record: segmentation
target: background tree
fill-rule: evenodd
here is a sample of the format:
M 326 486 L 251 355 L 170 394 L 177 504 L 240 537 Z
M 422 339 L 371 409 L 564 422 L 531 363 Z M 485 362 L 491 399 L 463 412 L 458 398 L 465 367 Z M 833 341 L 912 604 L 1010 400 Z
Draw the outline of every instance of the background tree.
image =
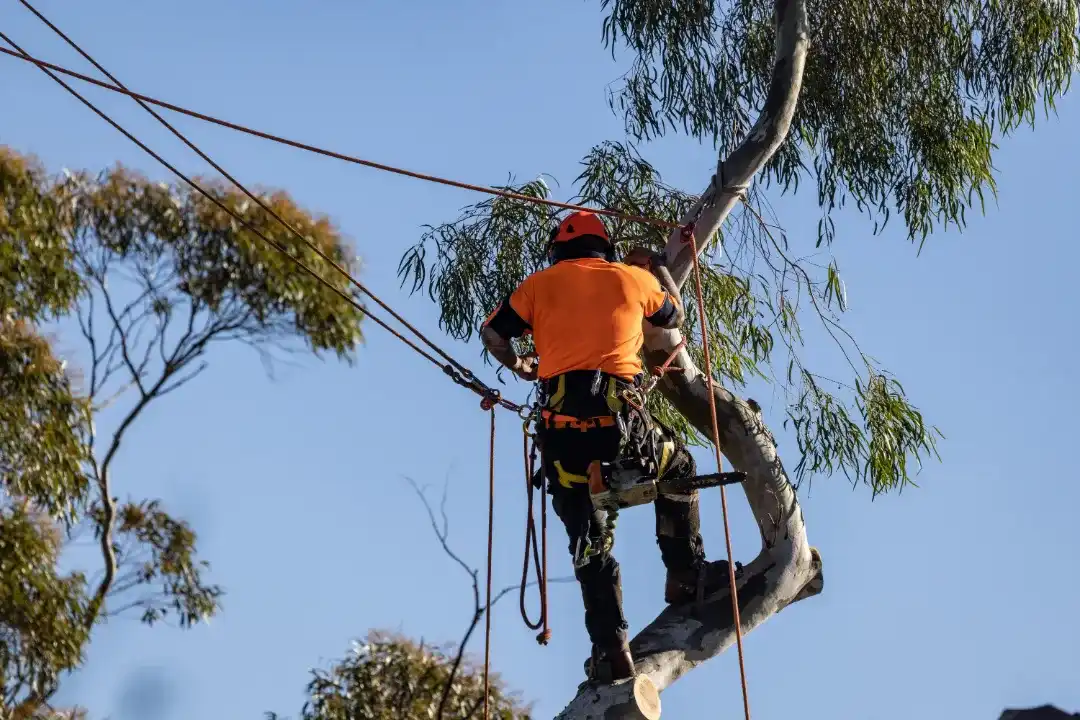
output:
M 995 192 L 992 159 L 995 140 L 1035 121 L 1067 88 L 1078 61 L 1078 4 L 1073 0 L 1047 4 L 1041 0 L 858 3 L 805 0 L 702 1 L 604 0 L 603 42 L 614 53 L 630 53 L 631 67 L 610 93 L 611 108 L 625 118 L 626 139 L 599 144 L 585 157 L 572 201 L 687 224 L 693 222 L 696 246 L 706 259 L 719 260 L 718 246 L 726 246 L 726 267 L 706 263 L 702 269 L 704 309 L 712 347 L 710 373 L 735 390 L 755 378 L 783 389 L 799 452 L 795 482 L 838 472 L 878 494 L 907 486 L 924 458 L 936 455 L 937 430 L 926 422 L 896 379 L 864 352 L 840 322 L 847 301 L 836 258 L 834 212 L 850 201 L 871 220 L 874 235 L 896 214 L 919 247 L 936 228 L 964 227 L 966 214 Z M 487 311 L 529 273 L 542 267 L 551 216 L 547 208 L 496 198 L 473 206 L 456 221 L 433 228 L 401 259 L 400 275 L 415 291 L 426 288 L 447 331 L 464 340 L 473 335 Z M 716 388 L 721 447 L 735 468 L 749 473 L 744 488 L 762 535 L 763 549 L 738 580 L 744 633 L 787 605 L 821 589 L 820 557 L 809 547 L 797 499 L 757 404 Z M 662 689 L 695 665 L 734 644 L 734 626 L 726 590 L 710 598 L 708 613 L 698 618 L 667 609 L 633 641 L 638 669 Z M 711 435 L 704 361 L 693 293 L 688 293 L 687 344 L 674 363 L 684 371 L 664 378 L 652 409 L 696 443 Z M 665 185 L 637 148 L 663 135 L 680 131 L 721 151 L 715 174 L 701 195 L 687 194 Z M 813 183 L 821 213 L 816 238 L 788 238 L 768 206 L 766 191 L 792 193 Z M 665 252 L 676 280 L 684 284 L 693 268 L 688 245 L 676 232 L 612 221 L 611 231 L 622 247 L 642 243 Z M 803 351 L 803 323 L 808 316 L 834 341 L 851 372 L 848 378 L 828 378 L 811 367 Z M 562 717 L 637 717 L 625 689 L 581 690 Z M 680 344 L 681 333 L 646 330 L 646 359 L 656 365 Z M 549 186 L 538 180 L 511 189 L 547 198 Z M 765 182 L 750 187 L 758 171 Z
M 401 635 L 372 631 L 362 640 L 355 643 L 346 657 L 328 668 L 312 670 L 306 690 L 308 698 L 299 717 L 303 720 L 416 720 L 431 718 L 462 720 L 483 717 L 484 684 L 482 667 L 470 660 L 461 658 L 456 645 L 428 646 L 421 642 L 417 643 Z M 496 674 L 490 677 L 490 717 L 500 720 L 528 720 L 531 711 L 516 696 L 508 692 Z M 267 720 L 285 720 L 274 713 L 268 713 Z
M 375 630 L 353 645 L 350 655 L 326 669 L 313 669 L 306 690 L 308 698 L 301 712 L 301 720 L 353 720 L 359 718 L 374 720 L 466 720 L 483 717 L 484 667 L 468 655 L 468 646 L 488 609 L 482 595 L 479 570 L 469 566 L 450 545 L 445 488 L 438 515 L 423 490 L 410 480 L 411 485 L 424 505 L 433 531 L 443 552 L 470 577 L 472 606 L 466 629 L 459 643 L 434 646 L 415 642 L 400 634 Z M 502 720 L 529 720 L 532 707 L 522 704 L 517 694 L 510 692 L 495 672 L 489 672 L 488 692 L 490 717 Z M 516 585 L 496 591 L 492 596 L 491 609 L 503 598 L 522 587 Z M 551 578 L 552 583 L 574 582 L 572 577 Z M 286 720 L 273 712 L 267 714 L 267 720 Z
M 30 717 L 44 710 L 63 673 L 77 666 L 95 627 L 110 616 L 134 612 L 148 625 L 165 620 L 187 628 L 219 610 L 222 590 L 206 578 L 207 563 L 197 556 L 195 530 L 131 484 L 122 492 L 111 472 L 126 435 L 148 408 L 199 375 L 215 342 L 236 341 L 252 346 L 268 360 L 283 352 L 331 353 L 348 361 L 361 338 L 359 310 L 295 267 L 248 228 L 253 226 L 330 279 L 345 294 L 352 290 L 312 251 L 240 193 L 212 180 L 202 184 L 215 199 L 244 219 L 248 227 L 197 192 L 153 181 L 120 167 L 98 174 L 81 172 L 50 179 L 34 161 L 0 147 L 0 453 L 0 686 L 3 716 Z M 260 193 L 261 198 L 340 264 L 357 269 L 342 237 L 326 218 L 307 213 L 282 192 Z M 58 359 L 39 328 L 53 322 L 66 350 L 78 336 L 86 342 L 77 377 Z M 61 572 L 57 562 L 65 549 L 73 549 L 78 571 Z M 89 535 L 96 553 L 77 544 Z

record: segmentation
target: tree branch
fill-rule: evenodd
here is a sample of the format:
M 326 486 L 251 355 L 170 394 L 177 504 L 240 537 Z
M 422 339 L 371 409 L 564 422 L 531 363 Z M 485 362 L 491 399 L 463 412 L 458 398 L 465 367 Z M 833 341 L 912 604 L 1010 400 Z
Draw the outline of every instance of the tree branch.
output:
M 469 575 L 471 580 L 474 600 L 474 608 L 471 618 L 455 656 L 451 667 L 451 671 L 444 686 L 435 720 L 440 720 L 444 718 L 447 705 L 453 685 L 464 658 L 465 649 L 483 614 L 483 608 L 480 598 L 478 571 L 467 564 L 448 546 L 448 521 L 445 511 L 447 492 L 445 485 L 440 508 L 443 522 L 441 526 L 437 522 L 431 505 L 421 488 L 410 478 L 405 478 L 421 500 L 428 515 L 431 526 L 445 553 Z
M 145 291 L 132 301 L 118 314 L 114 309 L 104 276 L 94 276 L 101 290 L 107 312 L 113 325 L 113 329 L 110 335 L 110 344 L 114 332 L 118 336 L 120 345 L 121 357 L 131 376 L 142 395 L 147 395 L 142 382 L 142 376 L 145 372 L 145 362 L 140 366 L 136 365 L 132 359 L 129 345 L 131 341 L 128 336 L 130 331 L 145 315 L 139 317 L 129 323 L 125 328 L 121 321 L 132 312 L 136 305 L 148 296 L 149 292 Z
M 822 591 L 821 558 L 808 544 L 801 510 L 777 453 L 773 437 L 763 423 L 757 402 L 740 400 L 717 384 L 714 392 L 722 449 L 736 469 L 748 474 L 743 487 L 761 534 L 762 550 L 736 580 L 743 634 L 748 632 L 791 603 Z M 746 136 L 727 158 L 719 160 L 715 177 L 682 222 L 695 223 L 694 234 L 699 254 L 707 251 L 727 216 L 744 195 L 755 174 L 767 163 L 786 138 L 797 104 L 809 41 L 805 0 L 775 0 L 776 54 L 771 84 L 761 114 Z M 689 670 L 735 644 L 735 630 L 729 590 L 725 588 L 707 597 L 699 613 L 688 607 L 668 607 L 631 642 L 639 677 L 633 682 L 602 686 L 584 684 L 559 717 L 565 720 L 590 720 L 644 717 L 635 698 L 637 687 L 646 679 L 661 692 Z M 707 379 L 683 348 L 672 363 L 682 371 L 667 374 L 659 386 L 662 393 L 705 437 L 712 437 Z M 660 365 L 683 340 L 679 330 L 660 330 L 645 324 L 645 355 L 649 365 Z M 693 265 L 690 246 L 676 229 L 670 234 L 665 253 L 672 276 L 681 287 L 690 276 Z
M 114 543 L 114 524 L 116 516 L 116 500 L 112 497 L 109 474 L 112 463 L 129 428 L 152 401 L 186 383 L 199 373 L 206 366 L 201 366 L 191 373 L 172 382 L 172 378 L 185 367 L 187 363 L 202 353 L 213 336 L 213 332 L 207 332 L 182 352 L 178 346 L 167 360 L 160 376 L 148 390 L 140 381 L 140 399 L 120 423 L 100 464 L 94 462 L 93 467 L 101 498 L 102 508 L 100 546 L 103 559 L 103 575 L 87 608 L 85 623 L 88 630 L 94 625 L 101 614 L 104 603 L 115 581 L 118 567 Z M 133 373 L 137 369 L 129 362 L 125 348 L 125 363 Z M 126 348 L 127 343 L 121 327 L 121 346 Z M 120 328 L 115 315 L 110 308 L 110 316 L 114 318 L 115 327 Z
M 456 678 L 464 659 L 467 645 L 483 617 L 485 612 L 490 610 L 505 596 L 520 589 L 520 585 L 513 585 L 505 587 L 493 595 L 490 606 L 486 607 L 481 600 L 478 570 L 471 567 L 465 562 L 450 548 L 448 541 L 449 523 L 445 508 L 447 499 L 447 489 L 445 485 L 440 503 L 441 524 L 436 518 L 435 513 L 424 491 L 410 478 L 405 477 L 407 481 L 416 493 L 423 504 L 428 516 L 431 526 L 445 553 L 469 575 L 472 583 L 474 606 L 470 621 L 456 652 L 449 675 L 443 689 L 436 719 L 441 720 L 445 717 L 446 708 Z M 574 577 L 552 578 L 549 583 L 564 583 L 577 581 Z M 482 697 L 477 704 L 466 717 L 471 717 L 482 702 Z M 525 587 L 535 586 L 534 582 Z

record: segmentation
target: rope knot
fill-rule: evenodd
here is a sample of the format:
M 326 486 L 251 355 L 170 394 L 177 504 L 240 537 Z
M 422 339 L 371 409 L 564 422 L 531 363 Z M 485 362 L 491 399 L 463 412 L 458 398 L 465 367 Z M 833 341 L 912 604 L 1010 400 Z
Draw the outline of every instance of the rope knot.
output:
M 492 410 L 496 405 L 500 404 L 501 396 L 498 390 L 492 389 L 488 389 L 482 398 L 480 404 L 480 406 L 483 410 L 488 411 Z
M 537 642 L 542 646 L 547 646 L 552 638 L 552 634 L 549 629 L 545 629 L 545 630 L 538 634 L 536 637 Z
M 696 227 L 696 221 L 691 221 L 682 227 L 680 231 L 682 242 L 689 242 L 693 237 Z

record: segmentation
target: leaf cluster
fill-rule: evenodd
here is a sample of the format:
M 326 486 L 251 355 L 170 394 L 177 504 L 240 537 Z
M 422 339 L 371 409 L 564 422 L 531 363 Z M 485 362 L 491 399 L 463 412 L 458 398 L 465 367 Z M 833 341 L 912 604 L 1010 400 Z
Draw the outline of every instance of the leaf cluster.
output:
M 995 135 L 1008 134 L 1025 124 L 1033 125 L 1039 112 L 1052 110 L 1056 99 L 1067 91 L 1080 58 L 1080 4 L 1075 0 L 886 0 L 870 3 L 859 0 L 807 0 L 810 46 L 792 136 L 765 169 L 765 180 L 796 190 L 802 180 L 812 181 L 823 214 L 818 243 L 833 241 L 832 211 L 849 201 L 873 218 L 878 232 L 895 212 L 901 216 L 909 236 L 922 242 L 935 229 L 964 226 L 967 211 L 983 204 L 986 193 L 995 191 L 992 160 Z M 621 50 L 630 54 L 631 67 L 608 95 L 613 110 L 623 115 L 629 136 L 640 141 L 679 131 L 729 149 L 747 133 L 767 95 L 775 51 L 774 0 L 676 0 L 604 0 L 603 40 L 614 56 Z
M 300 715 L 301 720 L 424 720 L 441 717 L 456 720 L 483 717 L 484 682 L 482 668 L 469 661 L 455 669 L 456 652 L 450 647 L 425 645 L 396 634 L 374 631 L 355 643 L 347 656 L 327 669 L 314 669 L 307 690 L 308 698 Z M 497 675 L 492 674 L 489 683 L 489 701 L 490 717 L 500 720 L 529 720 L 531 709 L 522 705 L 516 694 L 508 692 Z M 448 701 L 441 716 L 437 712 L 453 672 Z M 267 713 L 268 720 L 280 720 L 275 713 Z

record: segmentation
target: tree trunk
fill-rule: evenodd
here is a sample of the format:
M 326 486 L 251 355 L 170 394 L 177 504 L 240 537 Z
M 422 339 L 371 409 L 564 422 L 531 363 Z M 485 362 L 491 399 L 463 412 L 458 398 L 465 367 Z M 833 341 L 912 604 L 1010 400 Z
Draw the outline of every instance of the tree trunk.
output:
M 744 635 L 793 602 L 822 592 L 823 580 L 820 554 L 808 544 L 801 508 L 776 451 L 775 441 L 762 420 L 759 406 L 753 400 L 743 401 L 714 383 L 721 449 L 735 469 L 748 474 L 743 486 L 762 538 L 762 549 L 756 558 L 744 567 L 737 582 L 742 631 Z M 753 178 L 779 148 L 788 133 L 797 104 L 809 41 L 805 0 L 775 0 L 776 56 L 772 80 L 761 116 L 739 146 L 718 164 L 717 174 L 684 222 L 696 219 L 695 236 L 699 253 L 705 250 Z M 730 595 L 727 588 L 707 597 L 700 613 L 691 607 L 668 607 L 631 641 L 638 674 L 646 676 L 660 692 L 684 674 L 735 644 L 735 630 Z M 609 720 L 657 717 L 650 709 L 641 705 L 641 679 L 634 683 L 597 687 L 584 684 L 558 718 L 565 720 Z M 658 388 L 704 436 L 712 438 L 707 379 L 683 349 L 672 363 L 683 371 L 668 373 Z M 649 366 L 660 365 L 682 340 L 678 330 L 658 330 L 645 325 L 645 353 Z M 674 280 L 682 287 L 692 272 L 690 246 L 677 230 L 672 233 L 665 250 Z

